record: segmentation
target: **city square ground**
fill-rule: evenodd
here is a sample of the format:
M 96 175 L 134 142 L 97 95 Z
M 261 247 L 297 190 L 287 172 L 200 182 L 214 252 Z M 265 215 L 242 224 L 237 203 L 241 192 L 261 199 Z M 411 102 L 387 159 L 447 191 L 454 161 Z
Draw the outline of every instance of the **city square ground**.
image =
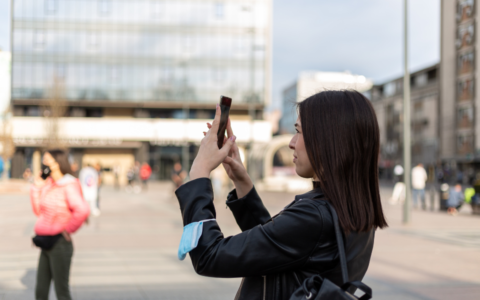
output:
M 182 232 L 182 221 L 171 182 L 151 183 L 148 190 L 136 195 L 104 186 L 101 192 L 101 216 L 92 219 L 73 236 L 75 249 L 70 280 L 73 298 L 77 300 L 89 300 L 204 299 L 233 299 L 241 279 L 222 279 L 202 277 L 195 274 L 188 256 L 183 262 L 177 259 L 177 248 Z M 443 213 L 417 210 L 412 211 L 412 222 L 408 225 L 403 225 L 401 207 L 387 203 L 393 189 L 389 186 L 382 186 L 381 191 L 384 207 L 390 227 L 384 230 L 377 230 L 372 259 L 364 282 L 373 288 L 374 299 L 406 300 L 457 299 L 480 299 L 480 216 L 472 216 L 466 207 L 456 218 Z M 35 218 L 31 210 L 27 187 L 19 183 L 1 183 L 0 191 L 0 300 L 34 300 L 36 268 L 39 250 L 31 245 Z M 240 232 L 230 212 L 225 206 L 225 193 L 215 199 L 218 221 L 225 235 L 232 235 Z M 294 194 L 274 192 L 259 192 L 266 206 L 273 215 L 293 200 Z M 57 299 L 52 288 L 50 299 Z

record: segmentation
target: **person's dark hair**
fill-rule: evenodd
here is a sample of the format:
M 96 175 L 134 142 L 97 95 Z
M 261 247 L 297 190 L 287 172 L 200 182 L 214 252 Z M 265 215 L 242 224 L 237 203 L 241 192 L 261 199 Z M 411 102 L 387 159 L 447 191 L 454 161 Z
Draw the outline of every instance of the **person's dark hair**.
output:
M 376 228 L 382 228 L 388 226 L 384 216 L 380 199 L 378 175 L 379 141 L 379 129 L 375 112 L 369 100 L 357 91 L 343 90 L 341 91 L 324 91 L 316 94 L 299 103 L 298 108 L 306 150 L 310 161 L 319 182 L 314 182 L 314 187 L 320 187 L 327 198 L 336 210 L 341 226 L 347 234 L 352 231 L 357 232 L 364 232 Z
M 51 149 L 53 150 L 49 150 L 45 151 L 48 152 L 55 160 L 59 165 L 60 170 L 62 174 L 72 174 L 72 172 L 70 164 L 68 159 L 68 155 L 66 151 L 59 149 Z

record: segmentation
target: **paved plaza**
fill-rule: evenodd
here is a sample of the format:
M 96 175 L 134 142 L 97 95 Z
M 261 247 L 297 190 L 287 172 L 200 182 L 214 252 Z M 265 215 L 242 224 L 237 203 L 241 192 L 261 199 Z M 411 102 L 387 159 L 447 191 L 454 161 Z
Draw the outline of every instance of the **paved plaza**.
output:
M 241 279 L 221 279 L 201 277 L 195 274 L 188 256 L 184 262 L 177 259 L 177 248 L 182 232 L 182 221 L 171 183 L 152 183 L 147 191 L 137 194 L 131 194 L 108 187 L 103 188 L 101 194 L 101 215 L 82 227 L 73 237 L 75 250 L 71 273 L 71 286 L 74 300 L 107 299 L 111 300 L 196 299 L 233 299 Z M 377 232 L 373 256 L 365 281 L 374 291 L 374 299 L 405 300 L 455 299 L 480 299 L 480 216 L 471 216 L 466 209 L 455 218 L 439 212 L 413 211 L 411 225 L 401 225 L 401 207 L 390 205 L 384 202 L 390 228 Z M 3 184 L 0 189 L 0 300 L 33 300 L 37 260 L 40 251 L 30 244 L 35 218 L 31 210 L 27 189 Z M 225 207 L 224 195 L 215 200 L 219 224 L 226 235 L 239 233 L 230 211 Z M 270 192 L 259 192 L 272 214 L 276 213 L 293 199 L 293 194 Z M 382 187 L 382 198 L 387 201 L 392 188 Z M 50 299 L 56 299 L 52 288 Z

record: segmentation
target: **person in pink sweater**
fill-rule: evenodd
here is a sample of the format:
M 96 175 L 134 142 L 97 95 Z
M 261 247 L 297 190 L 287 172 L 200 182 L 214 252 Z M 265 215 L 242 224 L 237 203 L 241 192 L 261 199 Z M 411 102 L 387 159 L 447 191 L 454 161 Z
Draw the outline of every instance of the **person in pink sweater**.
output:
M 51 170 L 46 180 L 37 175 L 31 188 L 30 195 L 33 211 L 38 218 L 34 228 L 36 235 L 32 241 L 42 249 L 40 255 L 37 273 L 37 279 L 35 293 L 36 300 L 48 300 L 50 285 L 53 278 L 57 299 L 71 300 L 69 285 L 69 274 L 73 250 L 71 234 L 78 230 L 89 215 L 89 206 L 83 197 L 81 187 L 78 179 L 72 176 L 67 154 L 64 150 L 48 150 L 43 157 L 43 165 Z

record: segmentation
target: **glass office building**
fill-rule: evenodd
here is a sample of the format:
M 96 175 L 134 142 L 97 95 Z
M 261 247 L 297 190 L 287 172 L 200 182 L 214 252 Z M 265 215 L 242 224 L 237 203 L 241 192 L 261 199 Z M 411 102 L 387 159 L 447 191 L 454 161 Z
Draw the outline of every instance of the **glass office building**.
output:
M 17 151 L 12 161 L 12 177 L 20 177 L 26 167 L 35 165 L 33 157 L 45 146 L 49 133 L 44 131 L 43 116 L 48 116 L 49 97 L 59 88 L 68 105 L 58 136 L 80 164 L 100 162 L 107 171 L 121 165 L 124 174 L 135 161 L 148 161 L 159 178 L 168 179 L 173 161 L 180 160 L 187 169 L 193 159 L 203 134 L 204 120 L 213 118 L 215 105 L 222 94 L 234 99 L 231 112 L 240 148 L 255 142 L 266 143 L 271 137 L 271 129 L 262 118 L 262 113 L 270 98 L 271 24 L 272 0 L 13 0 L 12 5 L 12 100 Z M 105 183 L 114 176 L 105 171 Z
M 31 104 L 46 98 L 55 77 L 60 78 L 64 84 L 65 98 L 72 103 L 89 103 L 95 101 L 122 103 L 144 103 L 146 107 L 153 103 L 216 103 L 222 94 L 231 96 L 238 105 L 252 103 L 262 106 L 268 103 L 270 96 L 270 28 L 271 0 L 225 0 L 221 1 L 199 0 L 14 0 L 12 7 L 12 51 L 12 98 L 14 105 L 21 105 L 24 101 Z

